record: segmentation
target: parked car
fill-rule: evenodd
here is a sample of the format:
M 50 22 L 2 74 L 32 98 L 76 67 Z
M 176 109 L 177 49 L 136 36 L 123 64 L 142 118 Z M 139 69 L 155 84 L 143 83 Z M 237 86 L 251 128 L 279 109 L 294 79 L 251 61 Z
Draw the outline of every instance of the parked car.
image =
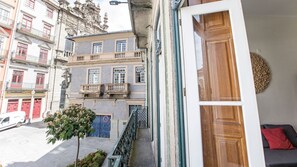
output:
M 11 112 L 5 113 L 0 115 L 0 131 L 6 129 L 13 127 L 17 127 L 21 126 L 24 122 L 25 124 L 26 119 L 26 115 L 24 111 L 13 111 L 15 112 Z

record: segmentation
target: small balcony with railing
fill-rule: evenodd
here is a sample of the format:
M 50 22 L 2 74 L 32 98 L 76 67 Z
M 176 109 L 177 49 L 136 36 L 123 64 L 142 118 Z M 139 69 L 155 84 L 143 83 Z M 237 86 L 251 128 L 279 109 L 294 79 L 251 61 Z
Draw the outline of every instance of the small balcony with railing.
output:
M 0 49 L 0 62 L 3 62 L 6 58 L 7 60 L 8 54 L 8 50 L 4 49 Z
M 5 16 L 1 15 L 0 16 L 0 26 L 8 29 L 12 29 L 14 25 L 14 20 L 11 19 Z
M 6 88 L 9 91 L 19 91 L 34 90 L 38 92 L 38 91 L 43 92 L 48 90 L 48 84 L 40 84 L 32 83 L 16 82 L 8 82 Z
M 22 63 L 36 65 L 45 67 L 49 67 L 50 65 L 50 60 L 42 58 L 35 56 L 22 53 L 23 54 L 15 53 L 11 56 L 12 61 Z
M 18 23 L 17 26 L 17 32 L 28 35 L 29 36 L 42 40 L 46 42 L 51 43 L 53 44 L 55 39 L 55 37 L 54 36 L 42 31 L 31 27 L 26 27 L 28 26 L 21 24 L 23 23 Z
M 110 97 L 112 95 L 121 95 L 125 98 L 128 97 L 129 93 L 130 93 L 129 88 L 129 83 L 107 83 L 109 84 L 105 84 L 105 90 L 104 95 L 105 93 L 106 97 Z
M 147 108 L 145 106 L 144 108 L 136 110 L 131 113 L 130 117 L 126 126 L 123 130 L 111 153 L 108 157 L 108 167 L 139 166 L 155 167 L 154 156 L 151 143 L 151 137 L 149 129 L 149 124 Z
M 98 95 L 98 96 L 102 95 L 103 88 L 102 90 L 103 84 L 84 84 L 80 86 L 80 93 L 86 95 Z
M 106 63 L 113 62 L 125 62 L 138 61 L 142 61 L 142 59 L 144 56 L 145 52 L 143 51 L 132 51 L 128 52 L 112 53 L 86 54 L 74 55 L 70 57 L 69 56 L 68 63 L 87 63 L 106 62 Z

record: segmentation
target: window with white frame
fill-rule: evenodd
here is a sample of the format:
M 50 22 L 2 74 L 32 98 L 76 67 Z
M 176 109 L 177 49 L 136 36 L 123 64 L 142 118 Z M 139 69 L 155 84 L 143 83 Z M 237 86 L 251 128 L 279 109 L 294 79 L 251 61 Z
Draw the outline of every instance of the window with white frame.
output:
M 46 15 L 48 18 L 53 18 L 53 9 L 50 8 L 48 7 L 47 6 Z
M 100 82 L 100 69 L 98 68 L 94 69 L 89 69 L 88 72 L 88 84 L 99 84 Z
M 9 22 L 9 16 L 10 12 L 9 11 L 4 9 L 0 7 L 0 22 L 7 24 L 11 24 Z
M 118 68 L 114 68 L 113 71 L 113 82 L 116 83 L 125 83 L 125 77 L 126 73 L 125 68 L 121 67 L 116 67 Z
M 116 52 L 126 52 L 127 46 L 127 41 L 125 40 L 117 40 L 116 43 Z
M 30 31 L 32 27 L 32 24 L 33 18 L 27 15 L 23 15 L 22 22 L 22 27 L 25 31 L 26 30 Z
M 93 43 L 92 54 L 101 53 L 102 53 L 103 49 L 103 47 L 102 42 L 96 42 L 98 43 Z
M 74 45 L 74 41 L 70 39 L 72 36 L 66 36 L 65 39 L 66 37 L 65 41 L 64 56 L 65 57 L 67 57 L 72 56 L 73 52 Z
M 43 37 L 48 38 L 50 38 L 51 30 L 51 28 L 52 26 L 48 24 L 44 23 L 43 32 Z
M 35 4 L 35 0 L 26 0 L 26 6 L 30 8 L 34 9 Z
M 138 83 L 145 83 L 145 71 L 143 66 L 138 66 L 136 67 L 135 68 L 135 82 Z

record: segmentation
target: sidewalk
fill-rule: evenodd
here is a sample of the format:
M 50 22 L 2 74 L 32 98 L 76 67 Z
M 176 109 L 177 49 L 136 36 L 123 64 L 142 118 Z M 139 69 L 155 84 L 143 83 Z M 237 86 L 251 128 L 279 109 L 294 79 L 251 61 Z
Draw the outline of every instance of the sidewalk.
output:
M 129 166 L 134 167 L 155 167 L 155 165 L 153 153 L 151 144 L 150 137 L 149 129 L 138 129 L 137 138 L 134 142 Z

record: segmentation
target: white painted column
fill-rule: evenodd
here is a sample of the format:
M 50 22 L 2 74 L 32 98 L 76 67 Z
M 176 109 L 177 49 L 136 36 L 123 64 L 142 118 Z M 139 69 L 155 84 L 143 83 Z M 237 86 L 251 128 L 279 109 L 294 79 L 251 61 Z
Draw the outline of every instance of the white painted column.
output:
M 32 122 L 33 114 L 34 101 L 34 97 L 35 91 L 34 89 L 31 93 L 32 96 L 31 97 L 30 109 L 29 116 L 29 122 Z

